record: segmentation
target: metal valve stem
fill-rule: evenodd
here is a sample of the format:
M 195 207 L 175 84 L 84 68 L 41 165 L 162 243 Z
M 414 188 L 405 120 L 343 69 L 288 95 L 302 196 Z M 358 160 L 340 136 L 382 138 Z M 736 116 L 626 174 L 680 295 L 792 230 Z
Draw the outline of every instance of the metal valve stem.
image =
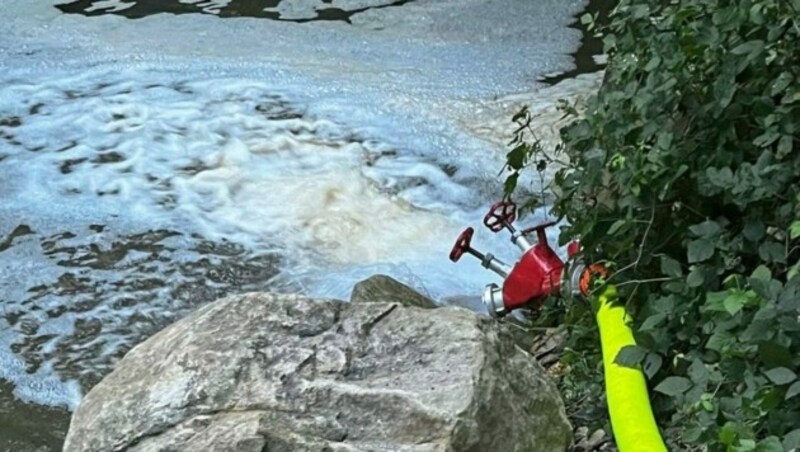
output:
M 506 264 L 495 257 L 491 253 L 483 254 L 471 248 L 466 251 L 480 260 L 483 267 L 493 271 L 503 278 L 506 278 L 510 271 L 510 267 Z

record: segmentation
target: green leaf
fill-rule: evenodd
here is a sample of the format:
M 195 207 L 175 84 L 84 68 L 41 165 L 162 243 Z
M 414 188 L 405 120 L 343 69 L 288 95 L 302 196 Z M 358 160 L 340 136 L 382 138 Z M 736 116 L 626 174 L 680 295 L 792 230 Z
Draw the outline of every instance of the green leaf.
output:
M 772 306 L 764 306 L 755 313 L 753 320 L 758 321 L 770 321 L 776 318 L 777 313 L 776 309 Z
M 710 167 L 706 169 L 706 175 L 711 183 L 717 187 L 722 188 L 727 188 L 733 185 L 733 173 L 731 169 L 727 167 L 719 168 Z
M 637 368 L 644 358 L 647 352 L 645 349 L 636 345 L 628 345 L 621 349 L 615 358 L 614 362 L 619 365 L 624 367 Z
M 765 227 L 763 223 L 760 219 L 756 218 L 748 218 L 745 223 L 744 228 L 742 232 L 744 237 L 753 242 L 756 242 L 762 239 L 765 233 Z
M 734 77 L 732 75 L 724 74 L 714 82 L 713 89 L 714 95 L 717 99 L 720 108 L 726 108 L 732 100 L 737 88 Z
M 586 25 L 590 24 L 594 21 L 593 16 L 589 13 L 584 13 L 580 18 L 580 20 L 581 24 Z
M 792 451 L 800 448 L 800 428 L 793 430 L 784 436 L 782 443 L 783 447 L 788 451 Z
M 509 194 L 513 193 L 518 183 L 519 173 L 515 172 L 507 177 L 504 183 L 504 189 L 506 194 Z
M 789 229 L 789 231 L 790 239 L 794 240 L 795 239 L 799 237 L 800 237 L 800 221 L 794 221 L 791 225 Z
M 687 251 L 688 257 L 688 262 L 691 263 L 701 262 L 707 260 L 713 256 L 715 251 L 715 244 L 706 239 L 699 239 L 689 242 Z
M 752 40 L 739 45 L 731 50 L 731 54 L 737 55 L 754 54 L 763 51 L 764 47 L 764 42 L 760 40 Z
M 506 158 L 507 164 L 511 169 L 516 170 L 522 169 L 525 163 L 525 161 L 528 155 L 528 150 L 529 148 L 527 144 L 520 144 L 507 154 Z
M 786 260 L 786 250 L 783 244 L 772 241 L 768 241 L 761 244 L 758 249 L 759 257 L 763 260 L 769 262 L 784 263 Z
M 623 226 L 627 224 L 627 221 L 621 219 L 616 221 L 612 224 L 607 232 L 608 235 L 613 235 L 617 233 L 620 229 Z
M 694 358 L 691 364 L 687 370 L 687 374 L 694 383 L 699 384 L 705 384 L 708 380 L 708 370 L 705 364 L 699 358 Z
M 670 376 L 661 381 L 654 389 L 656 391 L 669 396 L 675 396 L 684 393 L 692 387 L 691 381 L 684 377 Z
M 729 331 L 718 330 L 713 333 L 709 338 L 706 344 L 706 348 L 721 353 L 723 352 L 725 348 L 729 346 L 735 342 L 735 338 Z
M 730 446 L 735 442 L 738 436 L 736 426 L 734 423 L 729 421 L 721 428 L 718 436 L 719 440 L 722 444 Z
M 779 439 L 775 436 L 770 436 L 759 442 L 756 450 L 759 452 L 784 452 L 783 447 Z
M 689 227 L 689 230 L 698 237 L 703 238 L 711 238 L 715 237 L 722 231 L 722 227 L 715 221 L 708 220 L 698 224 Z
M 659 66 L 661 62 L 661 60 L 660 56 L 656 55 L 655 56 L 651 58 L 645 66 L 643 71 L 650 72 L 651 72 Z
M 800 275 L 800 261 L 799 261 L 792 267 L 790 269 L 787 273 L 787 281 L 791 280 L 798 275 Z
M 778 142 L 776 153 L 777 159 L 782 159 L 791 154 L 793 148 L 793 144 L 794 138 L 790 135 L 782 135 Z
M 791 366 L 791 362 L 793 357 L 788 348 L 773 341 L 767 341 L 759 344 L 758 349 L 758 354 L 761 361 L 763 363 L 768 367 Z
M 692 288 L 701 286 L 705 281 L 705 277 L 704 273 L 702 269 L 698 267 L 693 267 L 687 277 L 686 284 Z
M 784 71 L 776 78 L 772 84 L 770 92 L 771 96 L 775 96 L 781 93 L 792 83 L 793 79 L 793 75 L 788 71 Z
M 769 268 L 763 265 L 759 265 L 752 273 L 751 278 L 765 282 L 769 282 L 772 278 L 772 274 Z
M 657 313 L 646 318 L 640 327 L 640 331 L 647 331 L 652 330 L 656 327 L 668 317 L 665 313 Z
M 787 400 L 792 398 L 800 394 L 800 381 L 797 381 L 792 384 L 788 389 L 785 395 L 785 399 Z
M 760 147 L 766 147 L 770 145 L 780 138 L 781 135 L 775 127 L 769 129 L 765 132 L 754 139 L 753 142 L 754 145 Z
M 724 302 L 729 295 L 730 292 L 727 289 L 722 291 L 710 292 L 706 292 L 706 297 L 705 301 L 704 310 L 709 311 L 725 311 L 726 309 L 724 305 Z
M 661 367 L 663 363 L 663 359 L 659 354 L 655 353 L 648 353 L 643 365 L 643 369 L 648 379 L 652 379 Z
M 745 305 L 748 300 L 744 292 L 736 290 L 738 291 L 733 291 L 724 299 L 723 305 L 726 311 L 732 316 L 738 313 Z
M 739 441 L 739 445 L 732 449 L 736 452 L 747 452 L 752 451 L 756 449 L 756 442 L 751 439 L 743 439 Z
M 791 370 L 785 367 L 777 367 L 764 372 L 771 382 L 777 385 L 784 385 L 792 382 L 797 378 L 796 374 Z
M 675 260 L 669 257 L 665 256 L 661 256 L 660 265 L 661 270 L 662 274 L 672 277 L 678 277 L 682 276 L 682 270 L 680 264 Z

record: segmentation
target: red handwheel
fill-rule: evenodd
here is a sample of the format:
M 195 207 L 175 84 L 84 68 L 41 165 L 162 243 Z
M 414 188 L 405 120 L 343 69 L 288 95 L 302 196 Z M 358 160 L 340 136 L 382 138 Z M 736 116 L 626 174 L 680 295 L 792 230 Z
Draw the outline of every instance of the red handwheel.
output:
M 449 257 L 452 262 L 457 262 L 465 252 L 468 252 L 471 248 L 471 240 L 475 231 L 472 227 L 468 227 L 460 234 L 453 247 L 450 253 Z
M 556 221 L 550 221 L 543 223 L 533 227 L 528 228 L 523 230 L 521 233 L 526 235 L 532 232 L 542 230 L 555 225 L 559 222 Z
M 540 243 L 547 244 L 547 239 L 545 231 L 546 228 L 551 227 L 557 224 L 557 221 L 549 221 L 530 228 L 528 228 L 522 231 L 522 235 L 527 235 L 533 232 L 537 232 L 537 239 Z
M 484 218 L 484 225 L 492 231 L 497 233 L 512 223 L 516 218 L 516 204 L 509 201 L 500 201 L 491 206 L 489 211 Z

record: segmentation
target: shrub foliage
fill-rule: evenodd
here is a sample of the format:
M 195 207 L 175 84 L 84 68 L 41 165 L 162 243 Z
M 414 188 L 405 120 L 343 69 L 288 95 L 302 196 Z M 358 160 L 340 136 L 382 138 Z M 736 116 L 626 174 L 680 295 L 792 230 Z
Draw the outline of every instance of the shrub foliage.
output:
M 619 362 L 644 366 L 661 426 L 672 447 L 743 451 L 800 449 L 800 194 L 800 0 L 620 0 L 603 35 L 610 61 L 603 87 L 580 118 L 561 131 L 564 145 L 555 155 L 570 162 L 558 172 L 551 188 L 556 196 L 554 211 L 567 220 L 562 239 L 579 236 L 592 259 L 605 259 L 617 269 L 613 278 L 633 315 L 640 349 L 622 351 Z M 512 173 L 506 188 L 513 190 L 518 172 L 552 163 L 534 140 L 525 137 L 522 126 L 507 160 Z M 588 339 L 590 316 L 574 314 L 575 306 L 559 318 L 575 331 L 570 348 L 596 360 L 598 343 Z M 569 352 L 565 380 L 572 382 L 566 397 L 584 397 L 578 386 L 596 387 L 596 363 L 581 368 Z M 524 112 L 514 119 L 524 123 Z

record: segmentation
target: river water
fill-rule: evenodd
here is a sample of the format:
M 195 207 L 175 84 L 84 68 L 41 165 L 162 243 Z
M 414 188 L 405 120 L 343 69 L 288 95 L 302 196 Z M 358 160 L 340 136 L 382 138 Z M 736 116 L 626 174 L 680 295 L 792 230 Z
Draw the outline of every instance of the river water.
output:
M 132 346 L 199 305 L 228 294 L 253 290 L 272 290 L 346 299 L 354 282 L 375 273 L 388 273 L 439 300 L 477 294 L 492 277 L 472 261 L 451 265 L 446 257 L 453 239 L 465 224 L 477 225 L 485 207 L 500 194 L 504 146 L 479 132 L 496 99 L 536 88 L 540 76 L 571 70 L 580 33 L 568 27 L 584 1 L 530 0 L 250 0 L 102 0 L 54 1 L 2 0 L 0 42 L 0 450 L 54 450 L 59 447 L 68 417 L 83 395 Z M 484 233 L 476 241 L 510 260 L 514 252 L 504 239 Z

